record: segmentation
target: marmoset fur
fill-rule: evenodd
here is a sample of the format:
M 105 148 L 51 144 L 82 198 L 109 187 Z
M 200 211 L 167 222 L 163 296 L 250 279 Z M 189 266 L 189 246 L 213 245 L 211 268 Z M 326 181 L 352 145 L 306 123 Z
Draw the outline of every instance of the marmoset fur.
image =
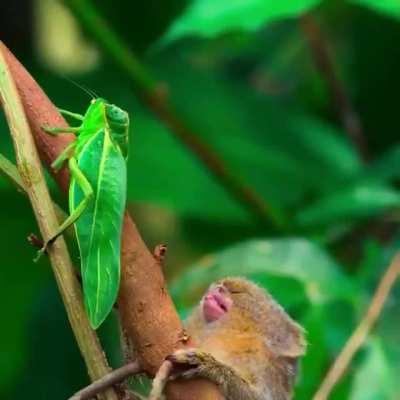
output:
M 243 278 L 226 278 L 211 285 L 195 310 L 186 323 L 186 328 L 197 347 L 190 349 L 181 349 L 166 358 L 174 365 L 168 377 L 158 377 L 154 380 L 151 400 L 161 399 L 164 385 L 169 379 L 201 377 L 214 382 L 227 400 L 287 400 L 291 398 L 298 367 L 298 358 L 304 354 L 306 346 L 303 330 L 267 292 L 253 283 Z

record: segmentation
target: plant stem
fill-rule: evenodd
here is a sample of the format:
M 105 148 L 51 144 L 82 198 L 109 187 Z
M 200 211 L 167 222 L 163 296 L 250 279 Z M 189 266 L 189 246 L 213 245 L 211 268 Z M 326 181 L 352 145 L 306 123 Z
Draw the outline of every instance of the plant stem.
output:
M 48 239 L 56 230 L 58 223 L 37 152 L 18 92 L 3 55 L 0 52 L 0 94 L 13 141 L 16 154 L 16 158 L 19 171 L 30 200 L 43 238 Z M 77 342 L 87 366 L 89 374 L 92 380 L 99 379 L 110 371 L 96 334 L 91 328 L 83 305 L 82 296 L 79 284 L 75 277 L 74 271 L 64 239 L 61 235 L 48 249 L 48 253 L 58 286 Z M 117 400 L 118 396 L 113 389 L 109 389 L 101 396 L 105 400 Z
M 320 28 L 311 14 L 307 14 L 300 18 L 300 23 L 310 48 L 315 64 L 321 75 L 326 82 L 336 106 L 337 112 L 346 133 L 363 161 L 368 161 L 369 157 L 367 143 L 359 116 L 354 109 L 345 87 L 337 75 L 331 58 L 329 52 L 327 43 Z
M 9 160 L 5 156 L 0 153 L 0 173 L 9 181 L 14 185 L 18 192 L 27 196 L 28 195 L 27 190 L 24 184 L 16 166 Z M 53 202 L 53 206 L 57 216 L 57 219 L 60 223 L 66 219 L 67 215 L 59 205 Z M 71 230 L 69 227 L 66 232 L 72 236 L 75 235 L 71 226 Z
M 356 353 L 364 343 L 369 333 L 379 316 L 383 308 L 385 302 L 390 292 L 400 273 L 400 251 L 394 257 L 382 278 L 372 298 L 368 308 L 364 316 L 348 340 L 326 375 L 318 390 L 312 400 L 324 400 L 328 399 L 334 387 L 341 378 L 351 362 Z
M 165 94 L 161 93 L 157 80 L 137 58 L 126 43 L 118 36 L 89 0 L 65 0 L 65 2 L 82 25 L 123 72 L 132 84 L 140 92 L 141 97 L 150 108 L 181 141 L 188 149 L 192 151 L 223 187 L 259 221 L 263 223 L 271 223 L 279 229 L 285 229 L 287 224 L 280 211 L 267 204 L 264 199 L 229 169 L 226 164 L 214 150 L 184 123 L 168 101 Z
M 112 371 L 98 380 L 89 385 L 73 395 L 69 400 L 86 400 L 91 399 L 108 388 L 123 381 L 128 378 L 141 372 L 139 364 L 137 361 L 133 361 L 119 368 Z

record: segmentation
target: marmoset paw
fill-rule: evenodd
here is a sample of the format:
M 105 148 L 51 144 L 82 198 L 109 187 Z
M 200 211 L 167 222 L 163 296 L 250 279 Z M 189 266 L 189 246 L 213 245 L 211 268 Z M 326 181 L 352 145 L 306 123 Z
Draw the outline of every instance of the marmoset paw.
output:
M 205 353 L 200 351 L 196 349 L 184 349 L 176 351 L 166 359 L 175 364 L 182 364 L 195 365 L 204 364 L 210 356 Z
M 167 357 L 168 358 L 166 359 L 175 364 L 183 364 L 196 365 L 200 363 L 201 361 L 199 357 L 199 352 L 194 349 L 181 349 L 183 350 L 178 350 L 174 352 L 174 353 Z

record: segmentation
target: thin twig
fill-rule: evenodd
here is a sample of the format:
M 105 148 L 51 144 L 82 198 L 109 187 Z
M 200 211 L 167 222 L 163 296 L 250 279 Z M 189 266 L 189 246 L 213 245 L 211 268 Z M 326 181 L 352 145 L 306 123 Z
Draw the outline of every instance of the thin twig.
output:
M 161 398 L 164 388 L 172 370 L 173 366 L 172 362 L 167 360 L 165 360 L 161 366 L 159 370 L 153 380 L 152 389 L 149 395 L 148 400 L 157 400 Z
M 25 186 L 17 169 L 13 163 L 7 159 L 4 155 L 0 154 L 0 174 L 1 174 L 9 181 L 13 184 L 20 193 L 26 194 L 26 190 Z
M 24 184 L 16 166 L 3 155 L 0 152 L 0 174 L 4 176 L 7 180 L 13 184 L 20 193 L 26 196 L 28 195 Z M 60 223 L 66 219 L 67 215 L 59 205 L 53 202 L 53 206 L 57 215 L 57 219 Z M 66 231 L 71 237 L 74 235 L 73 227 L 69 227 Z
M 15 148 L 17 164 L 20 172 L 23 184 L 26 189 L 34 211 L 42 236 L 46 239 L 50 238 L 58 226 L 58 222 L 46 183 L 35 145 L 18 92 L 5 60 L 3 53 L 0 53 L 0 91 L 1 99 Z M 64 239 L 60 236 L 48 249 L 48 253 L 58 286 L 62 296 L 67 314 L 79 347 L 84 358 L 91 378 L 96 380 L 110 371 L 96 334 L 91 328 L 83 305 L 82 296 L 79 285 L 75 277 L 73 268 Z M 117 400 L 118 396 L 113 389 L 109 389 L 101 397 L 107 400 Z
M 139 363 L 136 361 L 127 364 L 119 368 L 112 371 L 98 380 L 89 385 L 83 389 L 74 394 L 69 400 L 86 400 L 90 399 L 94 397 L 108 388 L 123 381 L 129 377 L 137 374 L 141 372 Z
M 337 75 L 331 57 L 329 53 L 327 41 L 324 36 L 320 28 L 312 15 L 306 14 L 299 19 L 304 32 L 314 59 L 315 64 L 321 75 L 325 80 L 328 86 L 336 106 L 338 114 L 344 129 L 353 144 L 357 150 L 362 160 L 368 161 L 368 152 L 367 143 L 359 116 L 354 109 L 346 89 L 343 83 Z
M 370 331 L 381 313 L 383 306 L 396 280 L 400 273 L 400 252 L 398 252 L 393 259 L 382 278 L 375 292 L 365 315 L 347 342 L 331 367 L 322 383 L 312 400 L 324 400 L 328 398 L 334 387 L 341 378 L 352 360 L 355 354 L 364 343 Z
M 138 60 L 136 56 L 99 13 L 90 0 L 65 0 L 66 3 L 83 26 L 123 72 L 132 84 L 139 92 L 142 98 L 150 108 L 170 129 L 190 151 L 192 151 L 223 187 L 240 203 L 255 216 L 257 220 L 266 223 L 271 223 L 283 230 L 287 223 L 280 211 L 267 204 L 261 196 L 234 173 L 230 169 L 218 154 L 197 133 L 192 131 L 182 120 L 167 99 L 166 94 L 162 92 L 156 78 L 152 76 L 151 72 Z
M 27 240 L 29 244 L 30 244 L 38 250 L 40 250 L 43 248 L 44 244 L 43 240 L 38 237 L 34 233 L 30 233 L 27 237 Z M 47 250 L 46 253 L 47 255 Z

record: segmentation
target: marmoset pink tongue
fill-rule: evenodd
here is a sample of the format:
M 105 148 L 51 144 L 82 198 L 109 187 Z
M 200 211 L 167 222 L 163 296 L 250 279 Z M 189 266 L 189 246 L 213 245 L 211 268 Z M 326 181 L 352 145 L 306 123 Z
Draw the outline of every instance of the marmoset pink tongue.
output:
M 232 300 L 226 294 L 222 293 L 220 288 L 216 288 L 211 290 L 204 296 L 203 301 L 203 311 L 204 317 L 207 322 L 212 322 L 218 320 L 222 316 L 228 311 L 232 304 Z

